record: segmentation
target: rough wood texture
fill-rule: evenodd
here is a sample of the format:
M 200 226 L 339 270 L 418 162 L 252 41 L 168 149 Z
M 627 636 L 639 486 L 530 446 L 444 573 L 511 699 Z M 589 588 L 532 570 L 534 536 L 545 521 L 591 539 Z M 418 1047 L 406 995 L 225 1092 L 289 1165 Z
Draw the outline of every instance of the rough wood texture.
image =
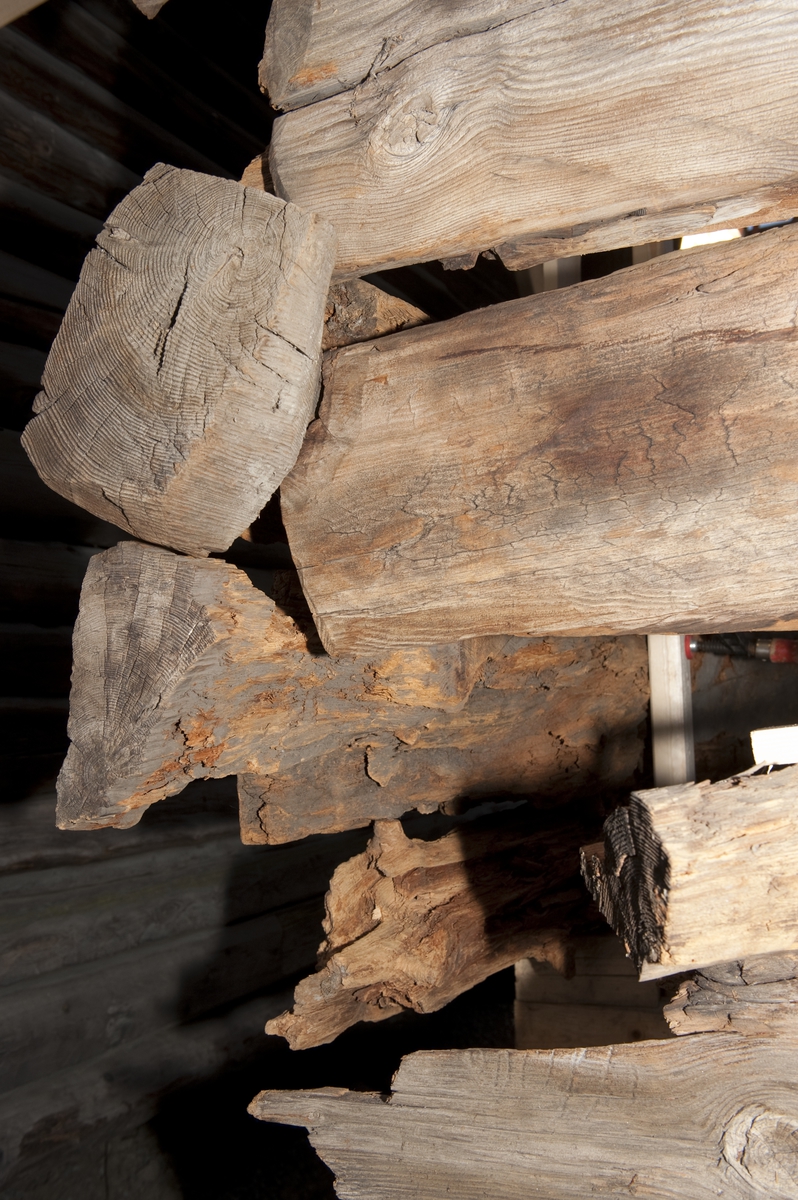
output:
M 671 1028 L 677 1035 L 710 1032 L 735 1032 L 747 1035 L 784 1034 L 798 1036 L 798 954 L 760 956 L 707 968 L 681 983 L 678 992 L 663 1011 Z
M 633 793 L 628 807 L 615 810 L 604 824 L 604 844 L 583 850 L 583 874 L 594 897 L 640 970 L 642 980 L 762 954 L 777 954 L 798 948 L 798 824 L 794 818 L 798 791 L 798 766 L 765 775 L 735 777 L 720 782 L 677 785 Z
M 476 1050 L 419 1052 L 406 1057 L 393 1081 L 391 1097 L 336 1089 L 262 1092 L 250 1105 L 250 1113 L 261 1119 L 308 1126 L 312 1144 L 336 1175 L 336 1193 L 343 1200 L 449 1200 L 453 1195 L 464 1200 L 527 1200 L 533 1194 L 552 1200 L 583 1200 L 588 1195 L 626 1195 L 668 1200 L 689 1196 L 691 1200 L 794 1200 L 798 1195 L 798 1038 L 747 1039 L 719 1034 L 668 1041 L 551 1051 Z
M 792 523 L 798 497 L 796 418 L 798 411 L 798 333 L 794 323 L 798 226 L 713 246 L 669 254 L 599 280 L 513 302 L 339 351 L 327 359 L 323 404 L 280 495 L 289 542 L 323 643 L 335 653 L 499 633 L 531 634 L 750 629 L 797 617 L 798 563 L 793 552 Z
M 199 555 L 226 548 L 256 516 L 295 460 L 316 400 L 323 317 L 336 236 L 328 224 L 260 191 L 229 181 L 158 165 L 109 217 L 88 259 L 45 368 L 35 416 L 22 442 L 43 479 L 62 495 L 141 538 Z
M 244 573 L 222 561 L 189 559 L 129 541 L 92 558 L 86 577 L 76 631 L 70 730 L 72 744 L 59 781 L 59 822 L 70 829 L 135 823 L 150 803 L 181 790 L 193 778 L 249 772 L 260 777 L 261 792 L 287 776 L 295 786 L 256 800 L 245 821 L 246 841 L 279 841 L 366 824 L 375 817 L 398 816 L 414 805 L 428 811 L 460 796 L 510 791 L 559 796 L 578 789 L 629 787 L 640 759 L 647 690 L 643 639 L 600 639 L 557 642 L 487 639 L 352 658 L 329 658 L 321 649 L 293 572 L 274 572 L 269 585 L 274 599 L 254 587 Z M 356 787 L 326 795 L 336 782 L 321 773 L 316 794 L 306 786 L 314 759 L 350 755 Z
M 426 323 L 429 319 L 428 315 L 414 306 L 381 290 L 362 279 L 332 285 L 327 299 L 322 349 L 326 350 L 371 339 Z
M 432 841 L 407 837 L 399 821 L 379 821 L 365 851 L 335 869 L 326 899 L 325 940 L 319 948 L 319 969 L 296 987 L 293 1010 L 269 1021 L 266 1032 L 285 1036 L 294 1050 L 327 1043 L 358 1021 L 378 1021 L 406 1009 L 432 1013 L 491 974 L 551 943 L 553 955 L 576 923 L 584 921 L 584 899 L 579 884 L 575 838 L 583 821 L 562 812 L 547 820 L 524 805 L 515 813 L 481 818 Z
M 653 7 L 644 0 L 581 0 L 432 5 L 385 0 L 369 7 L 323 0 L 284 1 L 271 9 L 261 81 L 278 107 L 304 106 L 276 120 L 269 157 L 277 194 L 327 216 L 339 231 L 338 271 L 343 276 L 434 258 L 470 261 L 481 251 L 493 249 L 514 269 L 555 257 L 670 238 L 707 224 L 756 225 L 764 211 L 786 200 L 790 216 L 798 212 L 798 150 L 788 138 L 798 74 L 798 34 L 791 0 L 747 0 L 730 7 L 671 0 Z M 753 108 L 769 112 L 766 127 L 751 124 Z

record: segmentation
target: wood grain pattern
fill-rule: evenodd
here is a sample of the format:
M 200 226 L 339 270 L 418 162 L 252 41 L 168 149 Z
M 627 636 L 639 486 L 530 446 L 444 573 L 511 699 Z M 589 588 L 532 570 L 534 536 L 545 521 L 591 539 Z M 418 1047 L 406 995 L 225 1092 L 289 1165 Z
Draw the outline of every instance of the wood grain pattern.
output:
M 323 351 L 371 339 L 426 323 L 430 319 L 426 313 L 405 301 L 389 294 L 362 279 L 332 285 L 327 299 L 322 347 Z
M 22 442 L 43 479 L 64 496 L 143 539 L 200 555 L 225 548 L 252 522 L 295 459 L 316 400 L 323 315 L 334 251 L 335 232 L 324 222 L 262 192 L 229 181 L 158 165 L 110 216 L 88 259 L 45 367 L 43 386 Z
M 740 776 L 716 783 L 682 784 L 633 793 L 628 807 L 615 810 L 604 824 L 604 845 L 583 850 L 583 873 L 590 890 L 611 925 L 622 939 L 645 980 L 713 964 L 798 949 L 798 826 L 794 817 L 798 779 L 798 766 L 769 774 Z
M 59 780 L 59 823 L 68 829 L 134 824 L 150 803 L 180 791 L 193 778 L 249 773 L 250 806 L 243 805 L 243 829 L 247 842 L 281 841 L 368 824 L 375 817 L 398 816 L 413 806 L 429 811 L 463 794 L 488 795 L 506 791 L 561 796 L 579 788 L 629 788 L 640 760 L 647 694 L 646 658 L 642 639 L 602 639 L 556 643 L 485 639 L 364 656 L 332 658 L 323 653 L 292 572 L 275 572 L 268 597 L 237 569 L 221 561 L 191 559 L 129 541 L 91 559 L 76 627 L 69 752 Z M 328 769 L 346 755 L 353 768 L 337 792 Z M 316 791 L 307 787 L 316 759 L 320 762 Z M 272 780 L 286 785 L 269 792 Z
M 523 804 L 517 811 L 478 819 L 434 840 L 407 837 L 399 821 L 378 821 L 365 851 L 336 868 L 326 899 L 325 938 L 319 949 L 319 969 L 296 985 L 293 1010 L 269 1021 L 266 1032 L 286 1037 L 293 1050 L 328 1043 L 357 1021 L 379 1021 L 406 1009 L 432 1013 L 481 981 L 549 943 L 559 948 L 575 925 L 586 925 L 584 897 L 578 881 L 576 842 L 585 818 L 562 809 L 547 818 Z
M 414 1053 L 403 1060 L 388 1097 L 330 1087 L 316 1091 L 267 1091 L 254 1098 L 249 1111 L 259 1119 L 306 1125 L 315 1149 L 334 1172 L 339 1200 L 449 1200 L 453 1195 L 466 1200 L 524 1200 L 536 1194 L 549 1200 L 582 1200 L 589 1195 L 647 1196 L 654 1200 L 717 1200 L 794 1200 L 798 1195 L 798 1038 L 751 1038 L 717 1035 L 572 1050 L 530 1051 L 495 1050 L 433 1051 Z
M 678 992 L 664 1010 L 664 1014 L 673 1032 L 678 1035 L 719 1031 L 754 1035 L 779 1034 L 798 1035 L 798 953 L 778 955 L 759 956 L 706 968 L 681 983 Z
M 734 225 L 757 224 L 757 214 L 779 202 L 774 186 L 788 189 L 791 216 L 798 212 L 798 145 L 790 132 L 798 75 L 798 29 L 791 0 L 750 0 L 732 7 L 669 0 L 654 7 L 642 0 L 566 0 L 562 3 L 401 4 L 394 0 L 371 6 L 305 2 L 276 4 L 269 24 L 263 79 L 277 104 L 306 104 L 275 122 L 269 163 L 278 195 L 327 216 L 339 232 L 338 272 L 343 277 L 434 258 L 455 259 L 493 249 L 514 269 L 557 256 L 671 238 L 734 212 Z M 753 110 L 768 111 L 765 125 L 750 120 Z
M 795 311 L 798 228 L 789 227 L 724 244 L 669 254 L 596 281 L 505 304 L 339 351 L 326 361 L 323 404 L 280 496 L 292 552 L 322 640 L 335 654 L 504 632 L 522 635 L 753 629 L 797 618 L 798 578 L 791 528 L 798 496 L 796 424 L 798 351 Z

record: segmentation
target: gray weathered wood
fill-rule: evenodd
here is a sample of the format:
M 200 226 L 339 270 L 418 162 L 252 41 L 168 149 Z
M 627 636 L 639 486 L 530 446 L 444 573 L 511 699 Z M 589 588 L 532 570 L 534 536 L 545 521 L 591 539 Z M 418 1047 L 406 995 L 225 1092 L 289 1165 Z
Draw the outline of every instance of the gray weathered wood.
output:
M 628 807 L 615 810 L 604 824 L 604 844 L 583 849 L 583 875 L 603 914 L 622 939 L 645 980 L 714 964 L 798 949 L 798 822 L 794 819 L 798 794 L 798 766 L 768 774 L 739 776 L 716 783 L 683 784 L 633 793 Z
M 790 216 L 798 212 L 798 147 L 789 134 L 798 74 L 798 29 L 791 0 L 748 0 L 730 7 L 672 0 L 653 7 L 644 0 L 582 0 L 431 5 L 384 0 L 368 7 L 329 0 L 284 0 L 271 10 L 261 81 L 279 106 L 305 105 L 276 120 L 269 163 L 278 194 L 330 218 L 340 234 L 337 268 L 342 277 L 433 258 L 461 259 L 492 248 L 514 269 L 559 256 L 671 238 L 708 224 L 756 225 L 764 211 L 786 200 Z M 769 113 L 765 125 L 749 121 L 753 109 Z
M 798 1035 L 798 954 L 760 956 L 706 968 L 682 982 L 677 993 L 663 1011 L 671 1028 L 677 1035 L 710 1032 L 735 1032 L 747 1035 L 781 1034 Z
M 580 893 L 575 849 L 581 823 L 578 814 L 567 810 L 547 820 L 524 804 L 514 812 L 493 815 L 464 824 L 444 836 L 433 840 L 407 837 L 399 821 L 379 821 L 365 851 L 336 868 L 326 899 L 325 939 L 319 949 L 319 969 L 296 985 L 293 1009 L 270 1021 L 266 1033 L 283 1035 L 296 1050 L 329 1042 L 358 1021 L 380 1021 L 405 1009 L 434 1012 L 490 975 L 535 952 L 545 940 L 560 942 L 576 926 L 586 925 L 584 897 Z
M 158 165 L 110 216 L 87 262 L 46 365 L 35 416 L 22 441 L 42 478 L 61 494 L 141 538 L 200 555 L 226 548 L 257 515 L 295 459 L 316 400 L 323 316 L 336 235 L 327 223 L 261 192 L 229 181 Z
M 798 1038 L 750 1038 L 716 1035 L 586 1049 L 540 1051 L 478 1050 L 420 1052 L 406 1057 L 393 1081 L 390 1098 L 331 1087 L 317 1091 L 266 1091 L 253 1100 L 249 1112 L 261 1119 L 308 1126 L 312 1144 L 336 1176 L 336 1193 L 343 1200 L 449 1200 L 454 1196 L 467 1200 L 525 1200 L 536 1195 L 551 1200 L 580 1200 L 593 1195 L 647 1196 L 654 1200 L 717 1200 L 794 1200 L 798 1195 Z
M 793 552 L 792 520 L 797 502 L 798 333 L 794 321 L 798 226 L 726 243 L 669 254 L 599 280 L 501 305 L 341 350 L 326 359 L 324 401 L 280 497 L 289 541 L 323 643 L 337 653 L 506 632 L 522 635 L 748 629 L 797 620 L 798 562 Z
M 59 822 L 68 829 L 133 824 L 152 802 L 182 790 L 192 778 L 249 773 L 249 804 L 243 806 L 242 826 L 247 842 L 280 841 L 367 824 L 376 817 L 398 816 L 413 806 L 428 811 L 458 797 L 507 791 L 558 796 L 596 785 L 628 789 L 640 759 L 647 693 L 643 639 L 566 640 L 561 644 L 499 637 L 364 656 L 332 658 L 323 653 L 292 572 L 274 572 L 270 597 L 254 587 L 244 573 L 222 561 L 191 559 L 129 541 L 93 558 L 86 576 L 76 628 L 69 753 L 59 780 Z M 354 787 L 336 790 L 326 773 L 342 756 L 349 756 Z M 327 756 L 314 789 L 303 764 Z

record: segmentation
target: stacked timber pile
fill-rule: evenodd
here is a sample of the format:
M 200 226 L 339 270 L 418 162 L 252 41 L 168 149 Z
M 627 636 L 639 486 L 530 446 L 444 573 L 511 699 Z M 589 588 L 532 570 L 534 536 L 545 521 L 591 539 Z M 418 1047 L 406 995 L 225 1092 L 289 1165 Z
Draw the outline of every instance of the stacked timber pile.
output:
M 274 4 L 267 31 L 262 81 L 278 109 L 271 145 L 237 181 L 157 163 L 109 215 L 85 264 L 47 363 L 22 445 L 52 489 L 133 537 L 91 558 L 80 598 L 67 756 L 58 781 L 58 825 L 71 830 L 126 827 L 193 780 L 237 775 L 243 840 L 267 844 L 375 825 L 367 847 L 333 872 L 318 966 L 266 1028 L 301 1049 L 329 1041 L 357 1022 L 434 1009 L 522 956 L 570 971 L 575 940 L 595 928 L 578 869 L 645 980 L 691 971 L 668 1010 L 676 1033 L 702 1031 L 698 1039 L 573 1051 L 432 1053 L 405 1060 L 389 1097 L 337 1092 L 262 1093 L 251 1106 L 256 1117 L 305 1124 L 345 1196 L 527 1196 L 530 1173 L 551 1198 L 619 1188 L 656 1194 L 798 1197 L 794 988 L 798 830 L 791 814 L 796 772 L 634 793 L 595 840 L 598 813 L 639 771 L 646 696 L 644 633 L 790 626 L 798 587 L 791 523 L 797 499 L 795 290 L 798 226 L 650 260 L 610 277 L 430 324 L 416 307 L 376 291 L 362 276 L 433 259 L 464 269 L 485 253 L 518 270 L 554 258 L 730 224 L 777 222 L 798 212 L 798 156 L 782 136 L 747 133 L 752 92 L 778 130 L 793 113 L 798 25 L 786 0 L 722 11 L 693 3 L 474 4 L 442 10 L 388 3 L 371 11 L 318 1 Z M 293 568 L 248 575 L 222 559 L 279 488 Z M 433 839 L 408 836 L 404 813 L 472 813 Z M 664 1096 L 679 1118 L 666 1127 L 654 1107 Z M 738 978 L 755 993 L 738 1009 Z M 711 150 L 696 134 L 712 124 Z

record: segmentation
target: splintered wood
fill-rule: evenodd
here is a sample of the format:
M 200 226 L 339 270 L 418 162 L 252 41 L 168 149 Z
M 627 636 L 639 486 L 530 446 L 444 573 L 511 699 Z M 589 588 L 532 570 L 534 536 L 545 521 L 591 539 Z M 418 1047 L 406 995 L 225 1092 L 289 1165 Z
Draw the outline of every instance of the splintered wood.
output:
M 790 227 L 715 246 L 667 255 L 609 277 L 340 350 L 328 357 L 321 411 L 281 492 L 285 524 L 303 585 L 326 649 L 339 654 L 499 633 L 520 635 L 747 629 L 798 619 L 798 560 L 792 549 L 798 486 L 798 333 L 795 322 L 798 228 Z
M 643 979 L 652 979 L 694 968 L 798 949 L 798 824 L 794 816 L 798 799 L 798 766 L 767 774 L 736 777 L 720 782 L 678 785 L 634 793 L 628 807 L 614 811 L 604 824 L 604 844 L 583 848 L 583 875 L 603 914 L 624 942 Z
M 759 956 L 707 968 L 682 982 L 677 993 L 663 1011 L 673 1032 L 678 1035 L 711 1032 L 734 1032 L 750 1036 L 782 1033 L 798 1036 L 798 953 L 770 956 Z
M 283 1035 L 295 1050 L 327 1043 L 358 1021 L 379 1021 L 405 1009 L 432 1013 L 472 986 L 527 955 L 564 959 L 567 939 L 576 924 L 584 923 L 584 897 L 578 876 L 576 840 L 585 820 L 566 810 L 546 817 L 523 804 L 517 812 L 478 819 L 434 840 L 408 839 L 400 822 L 379 821 L 365 851 L 336 868 L 326 900 L 325 939 L 319 950 L 320 969 L 297 984 L 293 1010 L 268 1022 L 266 1033 Z
M 520 1051 L 483 1049 L 417 1052 L 403 1059 L 389 1096 L 327 1088 L 316 1091 L 263 1091 L 248 1109 L 258 1119 L 307 1126 L 312 1145 L 334 1173 L 339 1200 L 485 1200 L 528 1200 L 532 1194 L 551 1200 L 583 1200 L 588 1195 L 644 1196 L 664 1200 L 689 1196 L 690 1200 L 797 1200 L 798 1191 L 798 1039 L 712 1035 L 593 1048 Z
M 191 779 L 243 773 L 242 833 L 247 842 L 274 842 L 364 825 L 378 817 L 397 817 L 413 806 L 427 812 L 461 796 L 517 792 L 559 797 L 596 788 L 629 788 L 640 762 L 647 695 L 646 656 L 642 638 L 604 638 L 554 641 L 490 638 L 355 657 L 325 655 L 292 572 L 275 572 L 271 597 L 254 587 L 243 572 L 222 561 L 187 559 L 158 548 L 128 541 L 92 558 L 86 575 L 74 641 L 75 662 L 69 731 L 72 743 L 58 783 L 60 825 L 66 829 L 135 824 L 150 803 L 180 791 Z M 353 769 L 339 780 L 329 773 L 343 762 Z
M 693 0 L 668 0 L 653 6 L 646 0 L 485 0 L 431 5 L 420 0 L 383 0 L 367 6 L 352 0 L 282 0 L 271 8 L 260 79 L 275 107 L 292 110 L 275 122 L 269 163 L 277 195 L 327 216 L 339 232 L 338 271 L 343 277 L 437 257 L 470 266 L 480 251 L 494 250 L 512 270 L 556 257 L 670 238 L 708 226 L 752 225 L 798 213 L 798 145 L 791 133 L 798 76 L 798 26 L 791 0 L 751 0 L 724 7 Z M 751 112 L 767 112 L 767 121 L 751 121 Z
M 140 538 L 199 555 L 224 549 L 252 522 L 294 462 L 317 398 L 324 310 L 335 249 L 335 233 L 327 222 L 261 191 L 237 183 L 158 164 L 109 217 L 83 267 L 81 277 L 47 361 L 33 419 L 23 435 L 24 446 L 43 479 L 59 493 Z

